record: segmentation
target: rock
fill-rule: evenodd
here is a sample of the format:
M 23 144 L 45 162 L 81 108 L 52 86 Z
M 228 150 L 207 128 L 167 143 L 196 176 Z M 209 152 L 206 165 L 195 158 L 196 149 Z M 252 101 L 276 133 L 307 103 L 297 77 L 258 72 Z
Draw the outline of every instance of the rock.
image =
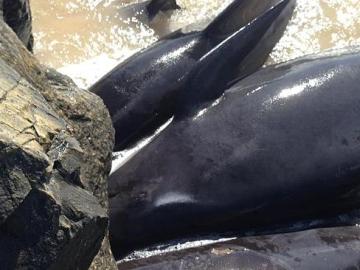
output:
M 3 20 L 3 0 L 0 0 L 0 19 Z
M 34 39 L 32 33 L 32 19 L 29 0 L 0 0 L 0 17 L 2 16 L 5 21 L 13 30 L 17 34 L 20 39 L 31 52 L 32 52 Z
M 108 209 L 107 179 L 111 168 L 111 162 L 114 137 L 114 132 L 109 114 L 101 99 L 95 95 L 87 91 L 81 90 L 75 85 L 71 79 L 59 73 L 52 69 L 46 68 L 46 76 L 52 87 L 56 91 L 51 104 L 55 104 L 60 114 L 71 124 L 73 136 L 77 138 L 83 150 L 83 165 L 80 169 L 80 179 L 79 183 L 94 194 L 98 198 L 101 205 L 106 209 Z M 102 247 L 92 265 L 91 269 L 116 269 L 116 263 L 112 255 L 110 248 L 110 244 L 107 236 L 104 240 Z
M 104 208 L 108 208 L 107 182 L 107 178 L 111 168 L 111 164 L 114 136 L 114 132 L 109 114 L 102 101 L 98 96 L 87 91 L 79 89 L 70 78 L 63 75 L 52 69 L 45 68 L 46 81 L 50 82 L 51 88 L 46 87 L 43 95 L 48 98 L 55 109 L 71 127 L 71 133 L 79 142 L 84 152 L 84 163 L 81 169 L 81 178 L 89 180 L 87 181 L 82 180 L 82 184 L 97 197 Z M 56 90 L 49 93 L 48 89 Z
M 91 264 L 92 269 L 117 269 L 111 253 L 106 235 L 108 219 L 107 214 L 107 184 L 106 180 L 111 164 L 111 155 L 114 139 L 114 133 L 108 113 L 100 98 L 75 86 L 70 79 L 54 71 L 41 66 L 27 50 L 7 25 L 0 21 L 0 244 L 0 264 L 2 269 L 88 269 Z

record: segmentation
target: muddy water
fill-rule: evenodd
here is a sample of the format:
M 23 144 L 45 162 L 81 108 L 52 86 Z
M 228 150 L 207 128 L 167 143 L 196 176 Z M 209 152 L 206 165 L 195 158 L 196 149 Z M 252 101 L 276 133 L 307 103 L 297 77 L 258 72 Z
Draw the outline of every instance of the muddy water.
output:
M 191 23 L 203 24 L 211 19 L 227 5 L 231 0 L 177 0 L 182 10 L 160 16 L 150 25 L 143 16 L 130 12 L 124 12 L 124 7 L 140 0 L 31 0 L 33 11 L 35 36 L 36 42 L 35 53 L 41 61 L 69 75 L 82 87 L 87 87 L 108 71 L 120 61 L 157 40 L 163 34 Z M 298 0 L 298 4 L 293 18 L 283 38 L 275 49 L 270 58 L 269 63 L 285 61 L 309 53 L 313 53 L 335 47 L 342 47 L 350 45 L 360 45 L 360 0 Z

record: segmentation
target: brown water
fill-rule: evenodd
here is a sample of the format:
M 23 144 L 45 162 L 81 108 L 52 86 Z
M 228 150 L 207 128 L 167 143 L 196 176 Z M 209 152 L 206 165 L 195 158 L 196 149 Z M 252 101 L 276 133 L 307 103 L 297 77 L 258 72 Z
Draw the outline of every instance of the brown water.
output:
M 155 41 L 161 34 L 174 30 L 191 23 L 197 23 L 208 21 L 224 8 L 232 0 L 178 0 L 179 5 L 184 9 L 160 17 L 150 25 L 137 17 L 122 13 L 122 7 L 140 0 L 31 0 L 33 11 L 35 36 L 36 42 L 35 53 L 41 61 L 71 76 L 81 87 L 87 87 L 117 64 L 138 50 L 147 46 Z M 272 54 L 269 63 L 285 61 L 302 55 L 317 52 L 334 47 L 338 48 L 350 45 L 360 45 L 360 0 L 298 0 L 296 11 L 286 33 Z

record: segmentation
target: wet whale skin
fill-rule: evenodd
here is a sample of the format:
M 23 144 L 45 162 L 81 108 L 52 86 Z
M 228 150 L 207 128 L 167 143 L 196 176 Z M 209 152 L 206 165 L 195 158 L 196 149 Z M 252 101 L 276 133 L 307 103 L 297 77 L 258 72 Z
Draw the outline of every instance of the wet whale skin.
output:
M 100 96 L 109 110 L 116 132 L 115 150 L 120 151 L 132 146 L 141 139 L 149 135 L 170 118 L 178 107 L 182 107 L 182 101 L 177 100 L 180 92 L 197 92 L 198 88 L 191 86 L 202 82 L 203 88 L 194 101 L 202 100 L 202 95 L 216 97 L 217 93 L 211 94 L 216 84 L 216 92 L 221 92 L 226 89 L 226 84 L 238 77 L 244 77 L 255 71 L 263 65 L 272 49 L 281 37 L 294 8 L 295 0 L 234 0 L 205 30 L 186 33 L 178 31 L 164 38 L 153 45 L 134 55 L 116 67 L 92 86 L 90 90 Z M 185 104 L 189 105 L 191 99 L 187 98 Z M 197 78 L 193 81 L 189 80 L 188 76 Z
M 115 254 L 161 241 L 198 233 L 253 229 L 314 217 L 324 217 L 359 207 L 360 140 L 360 54 L 352 53 L 339 56 L 329 56 L 317 59 L 310 58 L 266 68 L 241 81 L 225 92 L 220 102 L 201 114 L 178 119 L 150 144 L 111 176 L 109 182 L 110 208 L 110 237 Z
M 246 269 L 277 270 L 281 269 L 292 270 L 334 270 L 359 269 L 360 253 L 360 234 L 359 227 L 353 226 L 348 227 L 324 228 L 304 231 L 292 233 L 240 238 L 236 240 L 221 242 L 207 246 L 165 254 L 141 260 L 137 260 L 126 263 L 118 263 L 119 270 L 127 269 L 146 270 L 167 270 L 171 269 L 194 270 L 223 270 Z

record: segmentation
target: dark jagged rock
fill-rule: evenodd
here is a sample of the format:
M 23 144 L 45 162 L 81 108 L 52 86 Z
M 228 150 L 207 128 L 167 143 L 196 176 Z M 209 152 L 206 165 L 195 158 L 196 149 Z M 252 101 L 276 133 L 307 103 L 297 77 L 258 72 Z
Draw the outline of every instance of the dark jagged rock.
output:
M 101 99 L 87 91 L 79 89 L 70 79 L 52 70 L 46 69 L 37 62 L 7 25 L 0 21 L 0 243 L 0 264 L 2 269 L 88 269 L 92 263 L 91 269 L 115 269 L 115 264 L 110 251 L 107 236 L 107 187 L 106 178 L 110 169 L 114 134 L 109 115 Z
M 1 59 L 0 64 L 0 136 L 1 186 L 0 199 L 1 203 L 0 244 L 0 262 L 2 269 L 87 269 L 99 249 L 107 227 L 107 218 L 105 209 L 101 207 L 97 199 L 89 192 L 75 185 L 56 168 L 54 164 L 63 162 L 58 155 L 49 155 L 49 150 L 61 152 L 63 148 L 66 152 L 68 147 L 67 141 L 76 140 L 67 133 L 66 123 L 53 111 L 39 92 L 13 69 Z M 74 158 L 81 159 L 81 151 L 72 154 Z M 74 260 L 69 260 L 69 254 L 73 255 Z M 61 149 L 58 144 L 61 140 Z
M 0 0 L 0 19 L 3 20 L 3 0 Z
M 0 13 L 5 21 L 13 30 L 17 34 L 20 39 L 31 52 L 33 48 L 34 39 L 32 32 L 32 19 L 29 0 L 0 0 Z
M 83 161 L 79 171 L 81 177 L 76 181 L 94 194 L 98 199 L 103 208 L 108 209 L 107 179 L 111 168 L 111 157 L 114 139 L 114 132 L 108 112 L 103 103 L 98 97 L 91 93 L 80 89 L 73 83 L 71 79 L 59 73 L 52 69 L 45 69 L 47 80 L 56 91 L 52 93 L 45 94 L 45 96 L 51 97 L 51 104 L 55 105 L 57 110 L 71 126 L 71 132 L 78 140 L 83 150 Z M 108 237 L 106 237 L 103 242 L 103 246 L 95 260 L 91 269 L 114 269 L 115 263 L 110 248 Z M 73 168 L 74 162 L 65 162 L 66 170 L 69 175 L 77 173 L 77 168 Z

